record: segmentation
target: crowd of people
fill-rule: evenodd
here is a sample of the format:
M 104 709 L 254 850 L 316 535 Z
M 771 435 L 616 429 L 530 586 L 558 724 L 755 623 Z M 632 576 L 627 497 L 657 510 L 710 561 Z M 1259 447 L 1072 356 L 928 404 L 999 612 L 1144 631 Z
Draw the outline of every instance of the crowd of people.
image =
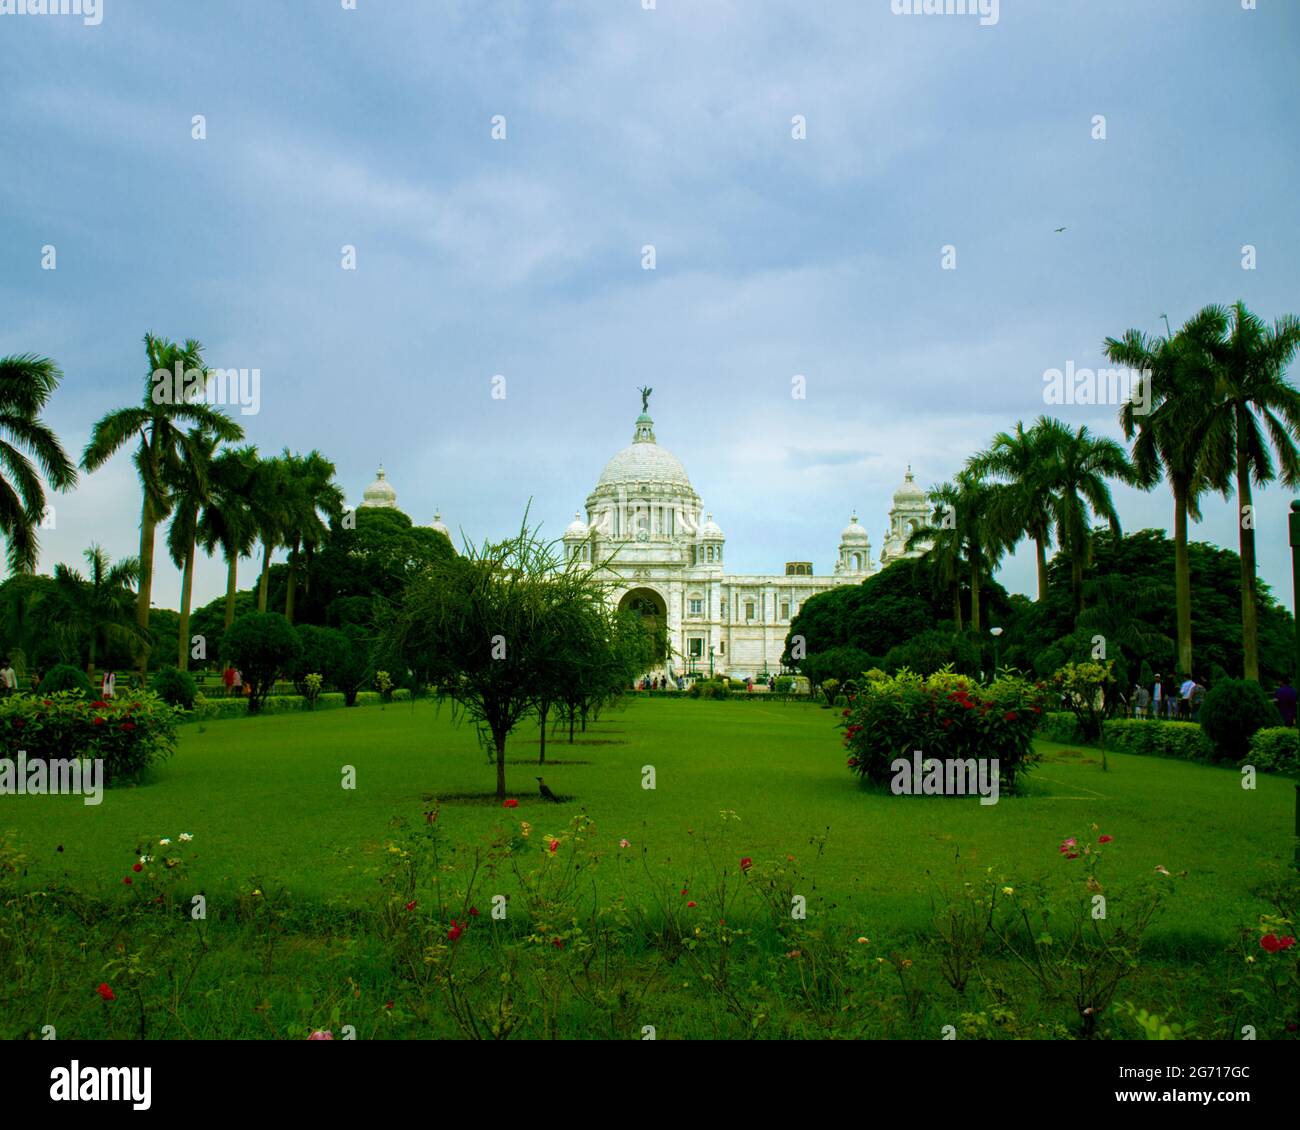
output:
M 1156 673 L 1151 687 L 1136 683 L 1128 695 L 1120 695 L 1122 712 L 1128 717 L 1178 721 L 1198 721 L 1201 707 L 1207 693 L 1207 683 L 1188 674 L 1168 678 Z M 1284 677 L 1272 696 L 1284 725 L 1291 726 L 1295 724 L 1297 711 L 1297 693 L 1288 677 Z

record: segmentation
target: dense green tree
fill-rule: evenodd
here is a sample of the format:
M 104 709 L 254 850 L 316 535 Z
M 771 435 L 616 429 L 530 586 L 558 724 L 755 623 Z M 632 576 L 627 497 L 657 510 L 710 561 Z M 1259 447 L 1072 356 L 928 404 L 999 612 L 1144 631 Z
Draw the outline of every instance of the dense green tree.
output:
M 302 645 L 293 628 L 281 614 L 257 612 L 236 620 L 222 638 L 221 655 L 225 660 L 240 671 L 245 685 L 248 689 L 248 708 L 250 713 L 257 712 L 280 674 L 292 668 L 301 653 Z
M 135 619 L 136 585 L 139 577 L 138 562 L 132 557 L 114 563 L 101 547 L 93 545 L 82 553 L 89 569 L 86 577 L 62 562 L 56 566 L 52 586 L 40 605 L 38 619 L 44 631 L 57 642 L 62 658 L 69 662 L 82 662 L 88 674 L 93 673 L 99 661 L 114 644 L 133 653 L 149 643 Z
M 222 633 L 229 628 L 235 617 L 238 588 L 238 560 L 251 553 L 257 538 L 257 532 L 251 500 L 258 459 L 256 447 L 248 446 L 237 449 L 223 451 L 213 459 L 209 468 L 209 492 L 198 521 L 198 540 L 208 554 L 213 554 L 219 549 L 227 565 L 227 583 L 222 612 Z M 206 638 L 217 639 L 220 634 L 215 632 Z

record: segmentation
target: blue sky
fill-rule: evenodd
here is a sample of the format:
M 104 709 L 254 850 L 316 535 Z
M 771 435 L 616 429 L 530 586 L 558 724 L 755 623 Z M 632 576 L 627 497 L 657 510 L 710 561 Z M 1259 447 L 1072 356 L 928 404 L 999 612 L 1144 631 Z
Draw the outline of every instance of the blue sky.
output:
M 77 454 L 99 415 L 141 395 L 144 332 L 201 339 L 210 365 L 261 369 L 261 411 L 241 421 L 261 449 L 322 449 L 354 502 L 381 460 L 414 521 L 444 520 L 476 541 L 515 529 L 525 506 L 558 536 L 613 453 L 631 439 L 638 385 L 651 384 L 658 440 L 680 457 L 727 537 L 730 570 L 773 571 L 795 558 L 829 572 L 841 530 L 854 508 L 879 553 L 890 497 L 910 461 L 922 485 L 947 478 L 998 430 L 1042 414 L 1045 369 L 1097 365 L 1104 336 L 1180 323 L 1205 303 L 1242 300 L 1267 319 L 1299 310 L 1295 72 L 1300 6 L 1271 0 L 1244 11 L 1239 0 L 1003 0 L 992 27 L 971 16 L 894 16 L 888 0 L 692 0 L 484 3 L 316 0 L 284 7 L 253 1 L 106 0 L 98 27 L 73 16 L 0 15 L 0 352 L 51 355 L 67 373 L 48 418 Z M 57 503 L 57 528 L 44 534 L 41 568 L 76 560 L 92 540 L 119 556 L 137 552 L 139 493 L 125 453 Z M 1285 490 L 1258 496 L 1260 574 L 1290 606 Z M 1166 489 L 1116 492 L 1125 528 L 1169 527 L 1173 507 Z M 1233 505 L 1214 497 L 1193 537 L 1236 547 Z M 1112 406 L 1054 408 L 1056 414 L 1118 438 Z M 1008 587 L 1033 593 L 1032 552 L 1022 550 L 1002 570 Z M 199 603 L 222 591 L 224 568 L 209 561 L 198 572 Z M 176 606 L 180 578 L 164 563 L 155 579 L 158 604 Z M 356 246 L 357 271 L 340 269 L 342 245 Z M 956 247 L 957 270 L 941 270 L 943 245 Z M 43 246 L 57 248 L 57 270 L 41 270 Z M 1257 269 L 1242 270 L 1242 245 L 1257 248 Z M 807 399 L 791 398 L 792 375 L 806 376 Z M 193 115 L 206 116 L 206 140 L 191 138 Z M 641 269 L 644 244 L 656 247 L 656 270 Z M 506 140 L 492 139 L 493 115 L 506 116 Z M 506 376 L 506 399 L 491 398 L 493 375 Z M 805 116 L 807 139 L 791 138 L 793 116 Z M 1091 137 L 1096 114 L 1106 115 L 1106 140 Z

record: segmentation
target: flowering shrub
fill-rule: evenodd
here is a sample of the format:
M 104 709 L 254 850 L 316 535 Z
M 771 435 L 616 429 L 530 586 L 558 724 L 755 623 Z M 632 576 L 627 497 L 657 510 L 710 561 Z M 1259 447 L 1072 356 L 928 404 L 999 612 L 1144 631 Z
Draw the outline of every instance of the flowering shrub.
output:
M 103 759 L 106 785 L 123 776 L 136 776 L 149 765 L 169 757 L 174 752 L 176 723 L 180 712 L 151 692 L 127 692 L 109 701 L 85 698 L 77 692 L 65 691 L 46 697 L 35 695 L 13 695 L 0 700 L 0 755 L 11 759 L 24 750 L 28 761 L 73 758 Z
M 1018 676 L 1004 676 L 985 686 L 945 669 L 925 679 L 905 669 L 894 676 L 869 679 L 843 714 L 844 744 L 849 753 L 848 768 L 860 776 L 882 785 L 892 777 L 892 764 L 898 757 L 910 761 L 915 750 L 928 759 L 997 759 L 1005 789 L 1014 790 L 1017 777 L 1037 759 L 1031 743 L 1044 701 L 1041 689 Z

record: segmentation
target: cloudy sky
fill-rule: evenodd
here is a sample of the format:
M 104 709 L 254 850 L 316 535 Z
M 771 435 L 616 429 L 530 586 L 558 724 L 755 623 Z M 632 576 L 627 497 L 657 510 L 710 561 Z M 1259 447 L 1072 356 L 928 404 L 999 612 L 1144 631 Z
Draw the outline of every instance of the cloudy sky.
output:
M 899 15 L 875 0 L 595 0 L 397 0 L 223 1 L 105 0 L 99 25 L 68 15 L 0 14 L 0 352 L 50 355 L 66 372 L 48 419 L 77 454 L 99 415 L 142 395 L 144 332 L 203 341 L 209 365 L 261 370 L 261 410 L 241 421 L 263 451 L 321 449 L 354 502 L 382 459 L 404 510 L 422 524 L 435 513 L 473 540 L 508 533 L 527 506 L 557 536 L 631 431 L 646 384 L 660 442 L 680 457 L 727 538 L 731 570 L 776 572 L 790 558 L 830 571 L 840 532 L 854 508 L 879 552 L 890 498 L 910 461 L 924 486 L 946 478 L 996 431 L 1048 411 L 1118 437 L 1113 406 L 1045 406 L 1044 370 L 1098 365 L 1104 336 L 1180 323 L 1204 304 L 1242 299 L 1265 319 L 1299 311 L 1295 71 L 1300 5 L 1270 0 L 1249 11 L 1235 0 L 1001 0 L 995 24 L 969 15 Z M 137 551 L 139 492 L 125 452 L 57 504 L 56 528 L 44 534 L 41 568 L 76 559 L 92 540 L 121 557 Z M 1270 487 L 1259 498 L 1260 574 L 1290 606 L 1285 490 Z M 1168 527 L 1173 506 L 1165 489 L 1116 492 L 1125 528 Z M 1232 504 L 1213 498 L 1194 537 L 1236 547 Z M 1033 592 L 1032 552 L 1021 551 L 1002 571 L 1010 588 Z M 197 603 L 223 590 L 224 569 L 210 561 L 198 573 Z M 158 604 L 176 606 L 180 578 L 164 563 L 155 582 Z M 343 246 L 356 247 L 356 270 L 343 270 Z M 1243 270 L 1243 245 L 1256 248 L 1256 269 Z M 56 270 L 41 269 L 44 247 L 56 248 Z

